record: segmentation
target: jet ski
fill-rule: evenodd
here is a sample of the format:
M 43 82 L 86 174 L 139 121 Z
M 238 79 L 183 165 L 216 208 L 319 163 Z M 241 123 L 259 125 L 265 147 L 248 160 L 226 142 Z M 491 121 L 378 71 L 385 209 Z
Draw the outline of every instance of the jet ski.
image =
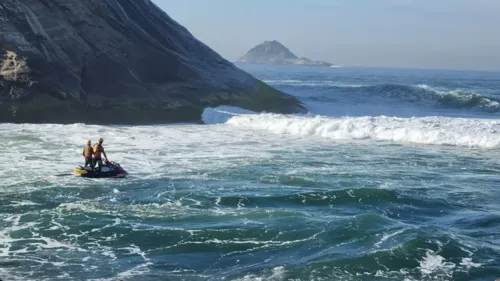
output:
M 73 173 L 74 175 L 89 178 L 122 178 L 127 176 L 128 174 L 118 163 L 114 162 L 107 162 L 102 165 L 100 173 L 97 167 L 93 169 L 90 167 L 83 167 L 81 166 L 74 168 Z

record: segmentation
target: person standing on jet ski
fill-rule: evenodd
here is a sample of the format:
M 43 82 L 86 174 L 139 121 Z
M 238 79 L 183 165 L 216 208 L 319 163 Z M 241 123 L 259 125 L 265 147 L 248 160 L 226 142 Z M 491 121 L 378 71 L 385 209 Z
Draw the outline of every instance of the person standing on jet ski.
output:
M 93 168 L 93 157 L 94 153 L 93 149 L 91 145 L 91 140 L 87 140 L 86 146 L 84 148 L 82 153 L 85 159 L 85 166 L 83 167 L 91 166 L 89 167 Z
M 101 153 L 103 154 L 105 158 L 105 162 L 108 162 L 106 152 L 105 154 L 104 149 L 102 145 L 103 141 L 103 138 L 99 138 L 98 143 L 99 144 L 95 144 L 93 148 L 94 154 L 94 160 L 93 165 L 95 168 L 95 164 L 98 164 L 99 168 L 99 172 L 100 172 L 103 164 L 102 163 Z

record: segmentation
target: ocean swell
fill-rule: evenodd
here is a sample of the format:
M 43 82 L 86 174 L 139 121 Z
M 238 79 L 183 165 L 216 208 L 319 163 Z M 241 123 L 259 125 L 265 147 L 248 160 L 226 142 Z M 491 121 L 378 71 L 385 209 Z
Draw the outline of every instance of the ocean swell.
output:
M 351 99 L 361 102 L 366 102 L 381 98 L 420 104 L 429 105 L 447 108 L 464 109 L 479 109 L 486 112 L 496 113 L 500 111 L 500 99 L 479 94 L 471 91 L 459 90 L 452 90 L 436 89 L 425 84 L 415 85 L 391 84 L 366 85 L 346 84 L 330 81 L 309 81 L 287 80 L 276 80 L 269 83 L 276 86 L 299 88 L 314 94 L 312 95 L 308 94 L 306 98 L 311 100 L 324 101 L 338 101 L 344 98 Z
M 360 95 L 368 99 L 373 98 L 387 98 L 406 102 L 432 105 L 440 107 L 462 109 L 480 109 L 487 112 L 500 112 L 500 101 L 491 97 L 487 97 L 473 92 L 458 90 L 447 91 L 435 89 L 424 84 L 415 86 L 410 85 L 388 84 L 382 84 L 380 85 L 355 87 L 351 86 L 346 86 L 340 87 L 334 86 L 328 88 L 341 92 L 352 94 Z

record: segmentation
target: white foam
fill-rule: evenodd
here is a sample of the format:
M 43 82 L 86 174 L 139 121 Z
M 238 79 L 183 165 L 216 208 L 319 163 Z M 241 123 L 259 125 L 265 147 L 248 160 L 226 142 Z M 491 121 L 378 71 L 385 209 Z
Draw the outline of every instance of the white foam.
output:
M 141 256 L 145 261 L 150 261 L 150 259 L 146 257 L 146 253 L 142 251 L 139 247 L 133 244 L 129 247 L 119 248 L 123 250 L 128 250 L 130 254 L 133 254 Z
M 452 272 L 456 265 L 450 262 L 446 262 L 444 258 L 430 250 L 426 251 L 426 255 L 420 263 L 420 270 L 423 275 L 438 274 L 444 274 L 447 276 L 451 277 Z
M 382 244 L 390 238 L 398 235 L 404 232 L 407 229 L 403 229 L 396 231 L 392 233 L 384 234 L 380 241 L 374 244 L 374 245 L 376 248 L 380 248 Z
M 137 180 L 160 178 L 166 175 L 176 178 L 191 177 L 210 177 L 207 173 L 240 165 L 259 159 L 268 159 L 273 155 L 266 151 L 267 141 L 245 131 L 236 131 L 230 126 L 174 125 L 148 126 L 98 126 L 77 124 L 67 125 L 37 124 L 0 124 L 0 135 L 4 136 L 5 149 L 0 148 L 0 158 L 12 160 L 0 163 L 0 193 L 28 192 L 33 190 L 48 189 L 59 186 L 74 187 L 102 185 L 103 181 L 107 187 L 121 191 L 121 185 Z M 129 173 L 129 177 L 119 181 L 113 180 L 77 180 L 73 177 L 49 177 L 56 174 L 71 174 L 74 167 L 83 164 L 82 150 L 86 140 L 90 139 L 95 143 L 98 137 L 104 137 L 104 146 L 110 160 L 119 162 Z M 220 107 L 218 114 L 223 114 L 246 111 L 227 107 Z M 257 145 L 259 141 L 263 145 Z M 53 151 L 57 151 L 56 157 Z
M 377 117 L 351 117 L 335 118 L 318 116 L 314 117 L 302 116 L 289 116 L 273 114 L 234 115 L 225 123 L 241 128 L 263 130 L 278 134 L 288 134 L 306 136 L 316 136 L 336 140 L 348 140 L 369 139 L 379 141 L 388 141 L 438 145 L 446 145 L 487 148 L 492 148 L 500 146 L 500 121 L 494 120 L 440 117 L 426 117 L 402 118 L 381 116 Z
M 248 274 L 241 278 L 233 279 L 236 281 L 253 281 L 274 280 L 284 280 L 286 271 L 284 267 L 282 266 L 277 266 L 279 267 L 272 268 L 270 272 L 264 273 L 264 275 L 260 276 L 259 276 L 255 274 Z
M 283 146 L 295 153 L 320 145 L 311 136 L 317 136 L 335 140 L 361 138 L 377 140 L 421 141 L 427 138 L 435 144 L 444 143 L 455 143 L 459 145 L 468 145 L 467 138 L 475 145 L 484 147 L 495 146 L 495 136 L 499 130 L 497 121 L 432 117 L 428 118 L 390 118 L 386 117 L 336 118 L 258 114 L 231 108 L 217 108 L 219 113 L 230 115 L 222 126 L 183 125 L 179 126 L 89 126 L 80 124 L 68 125 L 29 125 L 0 124 L 0 131 L 9 149 L 0 150 L 0 158 L 16 160 L 0 163 L 0 192 L 15 194 L 31 189 L 94 186 L 97 193 L 101 187 L 113 196 L 120 196 L 127 192 L 127 186 L 145 178 L 210 178 L 210 174 L 231 167 L 236 167 L 269 159 L 276 156 Z M 201 204 L 196 200 L 173 200 L 163 203 L 119 205 L 107 204 L 103 201 L 86 201 L 80 198 L 72 198 L 64 201 L 54 210 L 49 210 L 54 216 L 49 229 L 66 231 L 68 227 L 57 218 L 76 213 L 85 215 L 96 213 L 114 215 L 115 219 L 96 230 L 127 223 L 124 216 L 143 217 L 173 217 L 207 215 L 229 215 L 233 217 L 256 211 L 249 208 L 226 208 L 209 210 L 193 207 Z M 88 259 L 105 262 L 117 259 L 116 248 L 99 245 L 99 241 L 84 245 L 78 244 L 78 237 L 87 235 L 91 232 L 52 237 L 37 236 L 35 227 L 41 227 L 35 222 L 27 222 L 21 219 L 21 215 L 10 215 L 2 220 L 9 226 L 0 231 L 0 257 L 26 254 L 27 248 L 16 249 L 13 245 L 27 238 L 13 238 L 12 232 L 19 230 L 33 230 L 32 245 L 41 250 L 81 253 Z M 85 140 L 91 137 L 93 141 L 100 136 L 105 137 L 105 146 L 111 159 L 119 162 L 132 173 L 130 177 L 122 180 L 105 181 L 79 180 L 71 177 L 46 178 L 49 174 L 70 172 L 75 165 L 82 164 L 81 150 Z M 213 239 L 203 243 L 229 243 L 254 245 L 248 251 L 278 247 L 314 239 L 313 237 L 292 241 L 269 241 Z M 146 251 L 132 245 L 123 249 L 132 255 L 142 257 L 143 264 L 120 273 L 121 277 L 140 275 L 149 270 L 150 261 Z M 449 265 L 434 254 L 422 261 L 422 270 L 432 272 Z M 276 268 L 275 272 L 268 272 L 261 276 L 247 276 L 249 280 L 276 276 L 280 276 L 282 268 Z M 26 199 L 7 202 L 12 206 L 28 206 L 37 204 Z M 475 267 L 480 266 L 469 259 L 463 259 L 461 267 Z M 335 167 L 317 167 L 317 173 L 330 173 Z M 377 245 L 384 245 L 394 234 L 387 233 Z M 294 167 L 290 174 L 312 172 Z M 280 135 L 284 133 L 307 137 L 301 139 Z M 54 149 L 61 155 L 61 159 L 54 162 Z M 221 203 L 220 190 L 212 200 Z M 116 239 L 116 233 L 100 240 Z M 196 230 L 184 230 L 191 233 Z
M 15 207 L 24 206 L 38 206 L 42 204 L 35 203 L 31 201 L 27 200 L 22 200 L 20 201 L 11 201 L 12 204 L 8 204 L 7 206 Z
M 436 90 L 434 89 L 428 85 L 426 84 L 418 84 L 417 87 L 420 88 L 427 90 Z
M 480 263 L 476 263 L 472 261 L 472 258 L 462 258 L 460 265 L 468 269 L 474 268 L 478 268 L 482 266 L 482 264 Z
M 204 125 L 152 126 L 95 126 L 78 124 L 66 125 L 38 124 L 0 124 L 0 135 L 4 136 L 5 146 L 13 149 L 0 149 L 0 158 L 13 160 L 0 163 L 0 193 L 15 193 L 64 186 L 68 188 L 102 185 L 119 191 L 115 196 L 119 196 L 123 186 L 138 180 L 168 177 L 172 179 L 187 178 L 211 179 L 213 174 L 223 170 L 273 158 L 278 147 L 285 142 L 288 149 L 295 147 L 300 150 L 310 146 L 317 147 L 318 143 L 311 136 L 320 137 L 329 140 L 348 140 L 361 139 L 479 147 L 488 148 L 498 147 L 500 142 L 500 121 L 490 120 L 435 117 L 417 118 L 370 117 L 345 117 L 339 118 L 315 116 L 289 116 L 273 114 L 259 114 L 233 107 L 206 108 L 204 115 L 206 123 L 225 121 L 223 126 Z M 104 145 L 110 160 L 119 162 L 131 175 L 121 181 L 93 180 L 76 180 L 72 177 L 48 177 L 53 174 L 70 173 L 74 167 L 83 164 L 81 153 L 86 140 L 90 138 L 94 143 L 98 137 L 105 137 Z M 33 204 L 26 202 L 10 202 L 9 204 Z M 283 134 L 300 136 L 290 141 L 290 137 Z M 60 158 L 54 157 L 54 148 Z M 326 141 L 321 145 L 330 145 Z

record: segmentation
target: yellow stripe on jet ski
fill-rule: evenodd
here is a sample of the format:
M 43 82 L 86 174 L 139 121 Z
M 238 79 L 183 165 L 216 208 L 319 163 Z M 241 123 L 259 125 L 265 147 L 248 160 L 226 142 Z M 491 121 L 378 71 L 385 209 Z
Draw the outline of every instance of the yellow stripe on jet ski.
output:
M 73 171 L 75 175 L 83 175 L 88 173 L 88 171 L 83 169 L 75 168 Z

